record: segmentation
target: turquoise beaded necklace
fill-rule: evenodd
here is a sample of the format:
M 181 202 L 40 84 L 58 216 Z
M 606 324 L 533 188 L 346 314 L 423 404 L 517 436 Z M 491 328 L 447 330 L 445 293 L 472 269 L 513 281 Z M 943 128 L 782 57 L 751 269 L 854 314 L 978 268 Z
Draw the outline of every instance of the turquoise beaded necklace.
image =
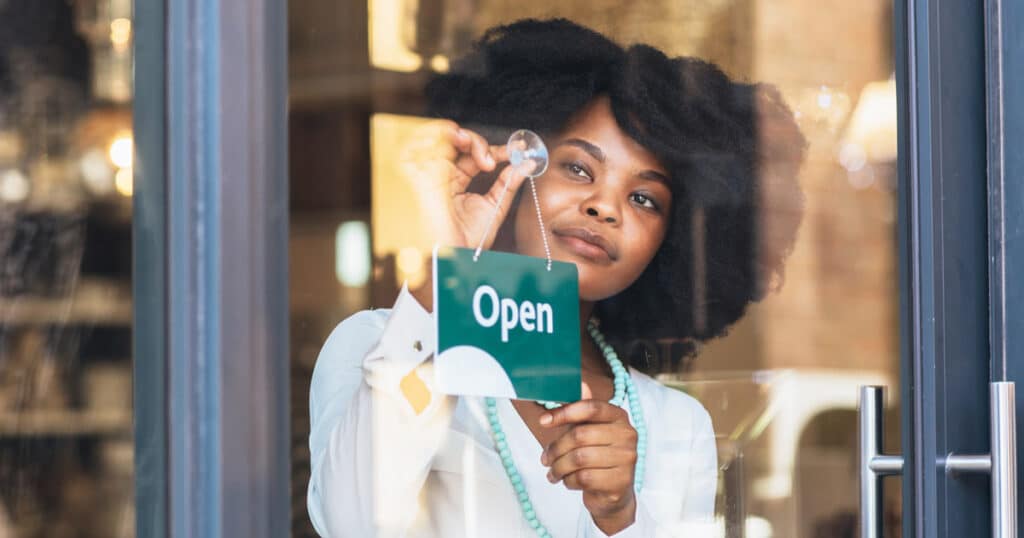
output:
M 593 320 L 588 325 L 588 332 L 611 368 L 614 376 L 614 395 L 610 403 L 614 405 L 621 406 L 628 402 L 631 417 L 638 435 L 637 446 L 637 459 L 634 476 L 634 489 L 637 494 L 642 490 L 644 478 L 647 443 L 647 431 L 637 391 L 629 374 L 612 347 L 607 343 Z M 551 534 L 539 521 L 522 479 L 514 462 L 503 430 L 498 417 L 496 399 L 488 397 L 485 401 L 487 415 L 496 449 L 519 501 L 524 517 L 541 538 L 551 538 Z M 550 410 L 558 407 L 562 404 L 541 401 L 541 405 Z

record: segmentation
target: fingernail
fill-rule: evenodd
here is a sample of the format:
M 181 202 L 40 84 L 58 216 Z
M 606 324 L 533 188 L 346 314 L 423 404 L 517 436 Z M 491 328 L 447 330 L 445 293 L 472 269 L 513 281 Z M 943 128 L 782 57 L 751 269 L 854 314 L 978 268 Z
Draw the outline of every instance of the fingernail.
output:
M 549 482 L 554 483 L 555 481 L 555 479 L 552 473 L 549 471 L 547 474 L 547 478 Z
M 496 163 L 495 162 L 494 158 L 490 155 L 489 154 L 485 156 L 485 158 L 486 162 L 490 165 L 494 165 Z
M 553 418 L 550 413 L 546 413 L 542 415 L 541 415 L 539 419 L 539 423 L 542 425 L 547 425 L 551 423 Z

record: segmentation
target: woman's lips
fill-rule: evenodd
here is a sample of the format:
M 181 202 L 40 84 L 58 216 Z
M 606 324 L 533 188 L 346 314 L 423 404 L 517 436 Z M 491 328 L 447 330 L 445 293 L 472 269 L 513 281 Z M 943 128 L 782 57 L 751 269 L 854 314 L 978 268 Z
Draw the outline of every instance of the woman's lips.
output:
M 603 262 L 613 261 L 618 258 L 616 249 L 609 242 L 599 235 L 583 228 L 553 229 L 552 234 L 565 246 L 572 252 L 592 261 Z

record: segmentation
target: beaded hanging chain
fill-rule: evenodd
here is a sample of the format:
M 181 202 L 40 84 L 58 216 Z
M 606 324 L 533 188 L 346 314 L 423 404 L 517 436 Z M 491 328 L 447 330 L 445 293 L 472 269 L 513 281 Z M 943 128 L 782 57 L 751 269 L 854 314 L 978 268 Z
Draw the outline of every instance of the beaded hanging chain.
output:
M 589 334 L 606 359 L 613 372 L 615 392 L 610 404 L 621 406 L 628 402 L 631 417 L 638 435 L 637 448 L 637 459 L 634 476 L 634 491 L 639 494 L 643 486 L 647 445 L 647 431 L 637 390 L 627 370 L 622 364 L 614 350 L 605 340 L 594 321 L 588 323 Z M 551 538 L 551 534 L 541 523 L 531 502 L 520 474 L 512 458 L 505 434 L 498 418 L 496 399 L 488 397 L 485 401 L 487 415 L 496 449 L 519 501 L 524 517 L 541 538 Z M 550 410 L 562 405 L 554 402 L 538 402 Z

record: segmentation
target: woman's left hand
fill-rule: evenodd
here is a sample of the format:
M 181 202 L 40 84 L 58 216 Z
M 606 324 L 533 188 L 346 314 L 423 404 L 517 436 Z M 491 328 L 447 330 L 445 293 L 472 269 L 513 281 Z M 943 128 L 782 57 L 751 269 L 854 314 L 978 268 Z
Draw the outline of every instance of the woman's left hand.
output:
M 584 382 L 582 401 L 566 405 L 540 416 L 540 424 L 547 428 L 569 425 L 569 429 L 549 445 L 542 454 L 542 464 L 550 467 L 548 478 L 552 483 L 563 482 L 567 488 L 582 491 L 584 504 L 601 530 L 609 535 L 616 533 L 632 524 L 635 518 L 636 504 L 634 493 L 634 472 L 637 459 L 637 433 L 630 423 L 627 412 L 622 408 L 603 401 L 592 399 L 590 389 Z

